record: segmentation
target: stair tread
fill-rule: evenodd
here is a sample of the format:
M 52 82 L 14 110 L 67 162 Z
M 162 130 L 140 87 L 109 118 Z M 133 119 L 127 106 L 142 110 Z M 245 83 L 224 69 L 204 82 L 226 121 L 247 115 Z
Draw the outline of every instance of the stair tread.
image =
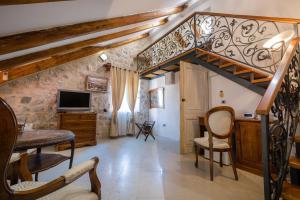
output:
M 299 158 L 292 156 L 291 156 L 289 160 L 289 166 L 296 169 L 300 169 L 300 158 Z
M 300 143 L 300 135 L 296 136 L 295 137 L 295 143 Z
M 252 70 L 250 69 L 242 69 L 244 70 L 235 71 L 234 74 L 235 75 L 243 74 L 252 72 Z
M 208 52 L 201 52 L 196 55 L 194 56 L 197 58 L 199 58 L 205 55 L 208 55 Z
M 250 82 L 253 83 L 257 83 L 266 82 L 270 82 L 272 79 L 272 77 L 267 77 L 265 78 L 255 79 Z
M 229 67 L 235 65 L 232 63 L 228 63 L 230 62 L 219 65 L 219 68 L 224 68 Z
M 209 57 L 207 61 L 208 62 L 213 62 L 219 60 L 219 58 L 215 57 Z
M 283 189 L 282 196 L 284 200 L 300 200 L 300 187 L 295 185 L 290 184 L 285 182 L 283 186 Z

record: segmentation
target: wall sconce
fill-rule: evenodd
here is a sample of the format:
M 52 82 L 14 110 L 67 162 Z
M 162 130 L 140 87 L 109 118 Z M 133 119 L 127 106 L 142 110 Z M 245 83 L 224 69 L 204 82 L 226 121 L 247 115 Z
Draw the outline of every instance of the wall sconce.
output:
M 106 72 L 109 72 L 112 66 L 111 63 L 106 63 L 102 66 L 104 67 Z
M 104 53 L 102 53 L 99 57 L 104 63 L 108 58 L 108 56 Z
M 3 81 L 7 81 L 8 79 L 8 71 L 0 71 L 1 74 L 2 72 L 2 79 Z

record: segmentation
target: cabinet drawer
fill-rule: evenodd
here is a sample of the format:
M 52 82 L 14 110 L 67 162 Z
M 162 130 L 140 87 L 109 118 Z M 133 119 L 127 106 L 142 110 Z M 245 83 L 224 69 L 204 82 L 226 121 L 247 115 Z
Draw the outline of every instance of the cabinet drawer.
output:
M 74 121 L 79 120 L 96 120 L 96 114 L 79 114 L 81 115 L 73 114 L 66 114 L 62 115 L 62 121 L 72 121 L 76 120 Z
M 96 127 L 96 121 L 77 121 L 73 120 L 71 121 L 65 121 L 61 123 L 61 127 L 71 127 L 69 128 L 78 127 L 82 127 L 80 126 L 89 127 Z

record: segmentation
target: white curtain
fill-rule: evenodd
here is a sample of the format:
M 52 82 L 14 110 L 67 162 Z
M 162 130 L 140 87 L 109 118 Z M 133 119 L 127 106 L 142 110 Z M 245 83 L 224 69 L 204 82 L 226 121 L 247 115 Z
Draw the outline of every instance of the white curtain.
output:
M 128 134 L 130 134 L 134 135 L 135 133 L 135 126 L 134 111 L 136 103 L 138 93 L 139 83 L 139 77 L 138 73 L 133 71 L 129 71 L 127 74 L 127 80 L 126 87 L 127 93 L 126 91 L 127 97 L 126 95 L 128 106 L 129 108 L 131 113 L 130 118 L 130 120 L 128 124 Z
M 121 69 L 112 66 L 111 73 L 112 99 L 112 105 L 113 109 L 112 114 L 112 118 L 110 134 L 111 137 L 116 137 L 125 135 L 129 135 L 135 134 L 135 128 L 134 111 L 136 103 L 138 91 L 139 83 L 139 77 L 137 72 Z
M 122 104 L 125 90 L 126 80 L 127 76 L 127 72 L 126 70 L 114 67 L 112 67 L 111 70 L 111 77 L 112 97 L 112 107 L 113 107 L 111 124 L 110 135 L 111 137 L 115 137 L 119 136 L 120 132 L 118 126 L 118 116 L 117 114 Z

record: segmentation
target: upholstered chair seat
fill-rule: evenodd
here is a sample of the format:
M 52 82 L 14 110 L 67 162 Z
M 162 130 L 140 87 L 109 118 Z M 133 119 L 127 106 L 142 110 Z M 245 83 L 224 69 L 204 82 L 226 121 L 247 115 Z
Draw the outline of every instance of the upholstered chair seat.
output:
M 92 192 L 88 189 L 85 189 L 81 187 L 79 187 L 73 184 L 70 184 L 63 188 L 38 199 L 39 200 L 98 200 L 99 198 L 96 194 Z M 11 186 L 11 190 L 12 189 L 17 192 L 29 190 L 40 187 L 45 184 L 46 184 L 46 182 L 42 182 L 24 181 L 26 182 L 21 182 L 18 184 Z
M 99 196 L 95 193 L 90 191 L 90 190 L 80 187 L 77 186 L 73 184 L 70 184 L 54 192 L 40 198 L 37 199 L 42 200 L 99 200 Z M 77 178 L 90 171 L 94 168 L 96 163 L 98 162 L 97 159 L 90 159 L 90 160 L 83 162 L 64 173 L 65 174 L 61 177 L 63 178 L 65 183 L 68 184 L 76 180 Z M 45 182 L 24 181 L 10 187 L 15 192 L 21 192 L 28 191 L 33 189 L 38 188 L 48 183 Z M 16 152 L 14 157 L 18 157 Z
M 217 148 L 218 149 L 229 149 L 230 147 L 230 145 L 229 145 L 227 140 L 215 138 L 213 138 L 213 149 Z M 195 138 L 194 141 L 195 143 L 204 147 L 209 148 L 209 138 L 208 136 L 206 137 Z

